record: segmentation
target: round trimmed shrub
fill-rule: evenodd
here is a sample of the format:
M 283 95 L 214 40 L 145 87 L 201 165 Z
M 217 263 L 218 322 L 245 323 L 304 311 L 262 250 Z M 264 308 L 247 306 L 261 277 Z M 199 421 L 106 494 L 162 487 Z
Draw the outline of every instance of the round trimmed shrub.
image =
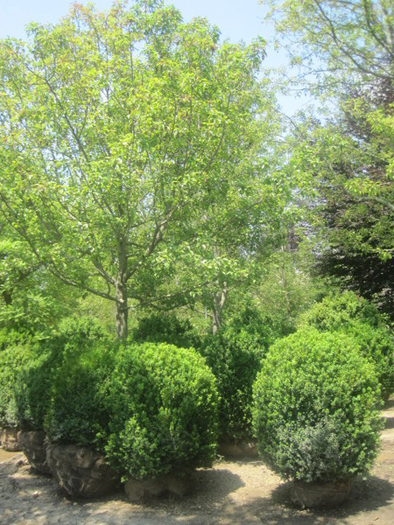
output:
M 275 343 L 268 352 L 254 386 L 254 426 L 260 453 L 283 478 L 309 482 L 316 481 L 336 481 L 348 479 L 358 474 L 366 474 L 376 456 L 382 422 L 377 409 L 380 397 L 380 389 L 373 364 L 363 357 L 353 338 L 341 333 L 320 332 L 313 328 L 298 332 Z
M 339 294 L 332 294 L 324 298 L 321 302 L 316 304 L 304 314 L 300 317 L 300 327 L 308 326 L 312 326 L 321 331 L 335 331 L 340 329 L 344 326 L 347 326 L 356 320 L 362 322 L 366 323 L 373 327 L 377 327 L 383 325 L 383 320 L 376 307 L 363 298 L 350 291 L 345 291 Z
M 345 333 L 353 338 L 359 346 L 362 355 L 371 360 L 374 364 L 378 380 L 380 384 L 382 398 L 385 402 L 394 391 L 394 341 L 388 328 L 383 325 L 375 328 L 363 322 L 356 321 L 343 330 Z
M 386 401 L 394 390 L 394 340 L 389 329 L 385 324 L 376 307 L 364 299 L 359 297 L 352 292 L 344 292 L 343 294 L 326 297 L 322 302 L 315 305 L 304 315 L 301 321 L 301 326 L 311 326 L 316 328 L 320 331 L 343 332 L 354 338 L 358 345 L 362 354 L 375 364 L 377 375 L 381 386 L 382 398 Z
M 154 478 L 164 474 L 173 473 L 182 474 L 194 468 L 211 466 L 216 454 L 217 422 L 217 395 L 215 379 L 202 357 L 192 349 L 184 349 L 165 344 L 126 345 L 117 355 L 117 364 L 109 390 L 110 424 L 111 433 L 106 448 L 107 460 L 122 476 L 124 480 L 131 477 L 141 480 L 145 478 Z

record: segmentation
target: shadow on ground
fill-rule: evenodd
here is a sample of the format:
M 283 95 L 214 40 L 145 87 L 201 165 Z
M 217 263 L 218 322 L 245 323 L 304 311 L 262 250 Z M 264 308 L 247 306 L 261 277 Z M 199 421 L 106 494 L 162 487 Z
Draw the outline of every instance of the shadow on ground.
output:
M 343 506 L 333 509 L 322 509 L 308 510 L 296 509 L 291 502 L 291 482 L 284 483 L 280 485 L 272 492 L 271 497 L 261 501 L 258 516 L 262 522 L 272 525 L 301 524 L 335 523 L 339 520 L 346 520 L 352 517 L 357 519 L 357 515 L 368 512 L 376 512 L 381 508 L 391 504 L 394 496 L 394 484 L 388 481 L 371 475 L 367 480 L 357 479 L 354 484 L 348 501 Z
M 385 417 L 385 430 L 394 429 L 394 416 L 392 417 Z
M 394 398 L 387 400 L 384 405 L 384 410 L 387 410 L 391 408 L 394 408 Z

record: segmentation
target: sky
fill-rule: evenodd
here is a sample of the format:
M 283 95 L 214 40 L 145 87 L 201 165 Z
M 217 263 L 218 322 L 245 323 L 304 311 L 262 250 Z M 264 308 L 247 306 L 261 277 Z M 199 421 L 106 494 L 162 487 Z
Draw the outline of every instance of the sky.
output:
M 196 16 L 206 17 L 211 23 L 215 24 L 221 29 L 222 39 L 228 39 L 233 42 L 243 41 L 249 43 L 254 37 L 261 36 L 267 40 L 273 37 L 273 29 L 269 23 L 264 21 L 266 9 L 256 0 L 166 0 L 166 3 L 171 3 L 180 10 L 186 22 Z M 56 23 L 62 17 L 66 15 L 72 2 L 68 0 L 0 0 L 0 38 L 8 37 L 25 38 L 25 26 L 31 22 L 45 23 Z M 307 102 L 304 100 L 281 96 L 279 100 L 284 112 L 289 115 L 300 108 Z M 266 59 L 266 67 L 278 66 L 286 64 L 286 54 L 274 52 L 272 48 L 268 48 L 268 55 Z M 92 2 L 101 10 L 106 10 L 113 4 L 112 0 L 96 0 Z M 86 4 L 89 0 L 79 0 L 79 3 Z
M 228 38 L 234 42 L 243 39 L 246 43 L 258 35 L 264 36 L 264 29 L 263 20 L 266 9 L 255 0 L 170 0 L 166 2 L 176 6 L 182 13 L 186 21 L 196 16 L 205 16 L 210 22 L 219 26 L 224 38 Z M 58 21 L 62 16 L 67 14 L 71 1 L 67 0 L 0 0 L 0 37 L 10 36 L 17 37 L 24 37 L 24 27 L 30 22 L 51 23 Z M 96 0 L 92 2 L 101 10 L 107 10 L 112 4 L 112 0 Z M 87 0 L 79 0 L 79 3 L 86 4 Z

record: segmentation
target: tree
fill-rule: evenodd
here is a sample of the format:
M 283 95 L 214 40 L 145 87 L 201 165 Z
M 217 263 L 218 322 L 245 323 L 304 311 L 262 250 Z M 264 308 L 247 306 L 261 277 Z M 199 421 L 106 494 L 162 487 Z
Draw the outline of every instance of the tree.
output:
M 311 81 L 326 92 L 328 87 L 331 91 L 338 89 L 338 84 L 354 87 L 355 83 L 366 82 L 373 88 L 375 81 L 392 81 L 394 60 L 394 6 L 391 0 L 283 0 L 279 2 L 272 0 L 261 0 L 261 2 L 271 5 L 270 17 L 275 21 L 275 27 L 282 43 L 287 40 L 293 64 L 301 66 L 303 74 L 311 73 L 313 77 Z
M 31 251 L 27 243 L 15 235 L 15 234 L 6 223 L 0 223 L 0 327 L 4 327 L 37 332 L 55 324 L 63 316 L 69 314 L 75 309 L 78 298 L 77 289 L 70 293 L 70 289 L 58 281 L 45 270 Z
M 281 35 L 292 40 L 293 61 L 309 79 L 308 87 L 312 92 L 324 95 L 330 102 L 330 114 L 324 122 L 298 123 L 291 164 L 297 172 L 300 185 L 309 196 L 314 222 L 324 227 L 319 248 L 319 267 L 326 273 L 340 277 L 342 284 L 377 299 L 381 306 L 391 309 L 391 284 L 387 283 L 394 251 L 393 225 L 394 213 L 394 190 L 393 186 L 394 154 L 392 140 L 394 125 L 394 66 L 394 4 L 389 0 L 308 0 L 300 1 L 273 3 L 271 14 Z M 316 222 L 316 211 L 321 211 Z
M 255 120 L 264 98 L 256 78 L 265 52 L 261 39 L 249 46 L 219 43 L 219 30 L 200 18 L 184 24 L 178 11 L 155 0 L 136 0 L 128 10 L 124 3 L 115 3 L 107 14 L 96 12 L 93 7 L 74 5 L 69 15 L 56 25 L 44 27 L 33 23 L 29 29 L 30 43 L 7 39 L 0 46 L 1 87 L 0 98 L 1 183 L 0 192 L 1 212 L 8 222 L 28 244 L 39 262 L 63 282 L 114 302 L 116 306 L 116 328 L 118 337 L 126 337 L 130 301 L 142 304 L 149 302 L 149 292 L 156 292 L 155 280 L 166 277 L 172 255 L 191 233 L 184 225 L 201 222 L 205 209 L 213 204 L 220 210 L 228 201 L 246 155 L 259 137 L 253 134 Z

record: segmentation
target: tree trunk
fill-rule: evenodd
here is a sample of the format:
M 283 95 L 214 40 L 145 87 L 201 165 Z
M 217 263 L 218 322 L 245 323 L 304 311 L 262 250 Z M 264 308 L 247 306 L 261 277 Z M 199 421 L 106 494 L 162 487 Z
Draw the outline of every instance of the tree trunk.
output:
M 128 310 L 127 289 L 127 285 L 121 282 L 117 282 L 115 287 L 116 295 L 116 332 L 117 338 L 122 339 L 126 339 L 128 335 Z
M 213 334 L 214 335 L 217 333 L 220 328 L 222 324 L 221 312 L 218 308 L 217 310 L 214 306 L 213 311 L 213 324 L 212 328 Z
M 215 335 L 222 325 L 222 311 L 225 305 L 227 298 L 228 291 L 227 282 L 224 282 L 222 292 L 214 294 L 212 315 L 213 319 L 213 335 Z

